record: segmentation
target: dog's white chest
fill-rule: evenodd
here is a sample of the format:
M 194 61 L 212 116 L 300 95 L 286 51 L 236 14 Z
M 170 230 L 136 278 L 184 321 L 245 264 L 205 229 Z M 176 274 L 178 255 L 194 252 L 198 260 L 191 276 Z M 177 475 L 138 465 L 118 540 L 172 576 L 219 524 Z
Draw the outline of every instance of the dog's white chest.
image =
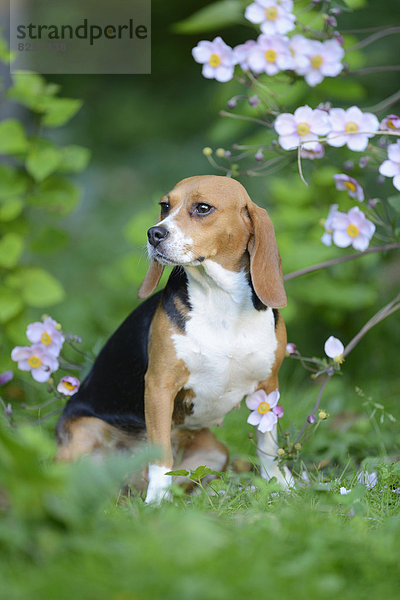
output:
M 184 427 L 204 427 L 218 424 L 229 411 L 242 400 L 245 395 L 254 391 L 258 383 L 269 376 L 275 359 L 277 344 L 275 333 L 275 322 L 272 309 L 258 311 L 254 309 L 251 299 L 251 292 L 243 273 L 224 272 L 229 274 L 225 282 L 228 291 L 212 285 L 205 288 L 189 278 L 189 292 L 192 308 L 184 336 L 177 334 L 173 336 L 177 356 L 185 362 L 190 374 L 189 379 L 185 387 L 192 390 L 194 395 L 192 412 L 185 419 Z M 222 268 L 218 264 L 218 275 Z

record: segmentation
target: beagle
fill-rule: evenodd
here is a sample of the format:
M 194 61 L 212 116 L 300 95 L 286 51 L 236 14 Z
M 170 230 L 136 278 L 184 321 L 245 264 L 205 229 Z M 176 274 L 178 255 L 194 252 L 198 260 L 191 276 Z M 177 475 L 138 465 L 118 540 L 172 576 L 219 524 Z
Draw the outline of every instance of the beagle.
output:
M 139 291 L 139 297 L 147 300 L 135 309 L 104 346 L 78 392 L 70 398 L 57 425 L 58 455 L 59 460 L 73 460 L 84 454 L 112 449 L 133 449 L 145 442 L 160 449 L 161 459 L 148 467 L 147 502 L 158 502 L 167 495 L 172 477 L 165 474 L 172 469 L 193 469 L 202 464 L 218 471 L 226 470 L 228 453 L 209 428 L 221 424 L 226 414 L 239 404 L 246 395 L 262 388 L 267 394 L 278 388 L 278 371 L 285 355 L 286 331 L 283 319 L 277 309 L 286 305 L 281 263 L 272 223 L 266 211 L 252 202 L 243 186 L 234 179 L 220 176 L 196 176 L 182 180 L 160 201 L 161 215 L 157 224 L 148 230 L 148 251 L 151 264 Z M 277 439 L 276 429 L 267 433 L 257 432 L 257 449 L 263 478 L 276 477 L 284 486 L 292 485 L 292 478 L 287 468 L 280 470 L 276 462 Z M 159 282 L 164 266 L 174 266 L 165 289 L 151 296 Z

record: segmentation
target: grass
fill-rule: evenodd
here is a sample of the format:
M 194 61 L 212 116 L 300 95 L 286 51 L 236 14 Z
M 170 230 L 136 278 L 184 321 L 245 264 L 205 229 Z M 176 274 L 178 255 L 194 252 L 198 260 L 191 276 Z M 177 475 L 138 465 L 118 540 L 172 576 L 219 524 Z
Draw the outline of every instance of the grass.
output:
M 377 472 L 378 482 L 370 489 L 358 481 L 356 469 L 351 465 L 321 470 L 298 461 L 295 466 L 299 473 L 306 470 L 309 481 L 300 480 L 295 490 L 284 492 L 272 481 L 267 483 L 251 471 L 239 474 L 231 471 L 189 496 L 174 486 L 174 500 L 159 507 L 147 506 L 135 492 L 121 493 L 120 484 L 132 470 L 139 468 L 149 457 L 111 457 L 100 465 L 86 459 L 74 465 L 52 464 L 53 442 L 51 436 L 29 427 L 13 433 L 4 422 L 0 428 L 0 569 L 2 596 L 8 600 L 31 599 L 135 600 L 142 599 L 191 600 L 270 597 L 281 598 L 356 599 L 397 597 L 400 581 L 398 565 L 398 541 L 400 533 L 400 464 L 375 458 L 364 465 Z M 238 412 L 227 425 L 227 435 L 234 441 Z M 341 485 L 352 491 L 346 495 L 339 494 Z

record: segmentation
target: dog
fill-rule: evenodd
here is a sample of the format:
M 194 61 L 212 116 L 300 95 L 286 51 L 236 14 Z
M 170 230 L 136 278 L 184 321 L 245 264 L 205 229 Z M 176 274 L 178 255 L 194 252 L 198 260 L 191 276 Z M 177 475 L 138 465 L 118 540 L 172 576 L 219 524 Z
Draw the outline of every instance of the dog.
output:
M 74 460 L 85 454 L 101 453 L 108 449 L 125 449 L 132 451 L 142 443 L 160 448 L 161 458 L 148 466 L 148 482 L 146 501 L 157 503 L 168 496 L 172 477 L 166 474 L 173 469 L 193 469 L 203 464 L 218 472 L 224 471 L 228 463 L 228 451 L 209 428 L 221 424 L 226 414 L 239 404 L 245 396 L 259 390 L 270 393 L 278 388 L 278 371 L 286 352 L 286 327 L 279 311 L 287 302 L 283 281 L 281 261 L 272 223 L 266 211 L 253 203 L 242 185 L 234 179 L 213 175 L 185 178 L 160 200 L 161 213 L 157 224 L 148 230 L 148 252 L 151 263 L 137 295 L 145 301 L 135 309 L 106 343 L 77 393 L 70 398 L 57 425 L 58 460 Z M 256 434 L 261 476 L 267 479 L 274 477 L 285 486 L 292 486 L 292 476 L 287 468 L 280 469 L 276 463 L 277 439 L 276 427 L 270 432 Z M 164 290 L 153 295 L 165 266 L 174 266 Z

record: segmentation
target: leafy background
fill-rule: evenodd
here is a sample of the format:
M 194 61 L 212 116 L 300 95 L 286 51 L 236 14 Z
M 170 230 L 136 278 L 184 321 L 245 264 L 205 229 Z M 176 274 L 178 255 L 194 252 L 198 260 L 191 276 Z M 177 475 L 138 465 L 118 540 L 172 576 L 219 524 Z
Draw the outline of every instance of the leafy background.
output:
M 398 425 L 386 417 L 388 411 L 399 420 L 398 319 L 395 315 L 370 332 L 345 363 L 343 376 L 328 385 L 322 405 L 333 415 L 306 445 L 294 468 L 318 471 L 325 466 L 329 477 L 352 476 L 362 461 L 380 458 L 380 493 L 357 490 L 348 502 L 315 486 L 288 500 L 257 479 L 257 494 L 241 496 L 237 479 L 225 481 L 227 497 L 234 488 L 240 504 L 223 503 L 210 511 L 207 497 L 159 511 L 144 507 L 136 496 L 117 504 L 117 482 L 128 467 L 123 461 L 100 472 L 83 465 L 63 469 L 52 466 L 54 418 L 10 434 L 5 423 L 1 429 L 0 516 L 0 548 L 6 597 L 66 597 L 131 599 L 145 597 L 224 598 L 235 593 L 271 594 L 347 598 L 394 593 L 399 580 L 392 559 L 399 528 L 397 498 L 389 492 L 396 486 L 398 470 L 385 469 L 384 462 L 398 457 Z M 46 312 L 62 323 L 63 329 L 83 337 L 83 347 L 96 353 L 109 335 L 137 304 L 136 292 L 146 270 L 145 231 L 156 219 L 158 199 L 184 176 L 214 172 L 200 151 L 205 146 L 226 147 L 235 142 L 260 144 L 260 132 L 251 125 L 217 116 L 229 98 L 242 91 L 236 82 L 221 84 L 203 79 L 190 54 L 198 40 L 221 34 L 232 47 L 254 34 L 242 17 L 244 2 L 213 3 L 171 0 L 167 3 L 153 2 L 152 45 L 153 64 L 150 76 L 98 76 L 10 77 L 4 67 L 0 131 L 0 271 L 1 371 L 13 367 L 8 354 L 13 346 L 25 344 L 25 326 Z M 331 334 L 348 342 L 374 312 L 393 297 L 400 278 L 398 255 L 371 256 L 287 283 L 289 305 L 283 312 L 290 338 L 306 356 L 321 355 L 324 340 Z M 308 169 L 309 188 L 300 181 L 295 165 L 270 177 L 241 178 L 253 200 L 269 209 L 276 229 L 285 272 L 343 254 L 342 250 L 322 246 L 320 220 L 334 201 L 347 210 L 352 204 L 333 185 L 332 177 L 349 157 L 345 151 L 330 154 L 332 161 Z M 285 94 L 288 110 L 305 103 L 315 106 L 321 101 L 369 108 L 399 88 L 398 73 L 326 80 L 314 90 L 301 83 L 276 91 Z M 286 414 L 283 427 L 299 426 L 314 403 L 318 390 L 297 364 L 286 359 L 279 381 Z M 390 1 L 346 1 L 357 10 L 339 15 L 340 30 L 392 24 L 394 7 Z M 21 404 L 35 405 L 46 397 L 45 391 L 28 377 L 18 375 L 4 390 L 4 400 L 12 404 L 16 423 L 25 423 L 33 417 Z M 255 457 L 245 408 L 229 415 L 218 435 L 228 443 L 232 456 Z M 352 68 L 393 63 L 399 54 L 399 36 L 391 36 L 348 56 Z M 367 186 L 371 196 L 394 195 L 390 180 L 382 186 L 372 176 Z M 353 520 L 345 518 L 350 506 L 360 507 Z M 211 12 L 192 16 L 206 4 Z M 7 48 L 1 46 L 1 59 L 7 61 Z M 348 35 L 346 45 L 351 46 L 356 38 Z M 148 575 L 156 566 L 158 579 Z

